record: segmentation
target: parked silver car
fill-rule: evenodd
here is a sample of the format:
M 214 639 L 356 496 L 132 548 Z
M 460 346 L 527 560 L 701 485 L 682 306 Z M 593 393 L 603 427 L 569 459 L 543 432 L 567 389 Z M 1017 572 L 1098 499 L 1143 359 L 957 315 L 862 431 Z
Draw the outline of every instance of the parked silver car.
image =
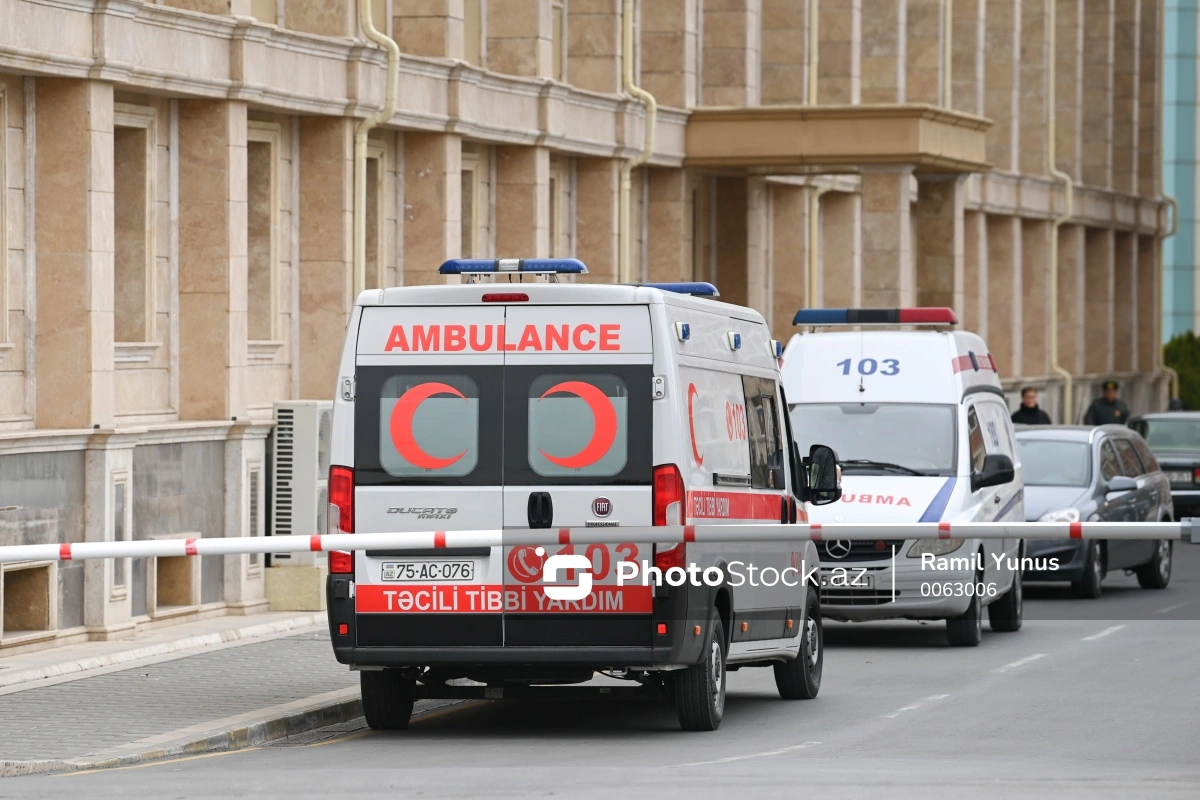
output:
M 1081 426 L 1020 426 L 1016 434 L 1025 473 L 1025 505 L 1027 521 L 1162 521 L 1174 519 L 1170 484 L 1141 435 L 1123 426 L 1110 425 L 1093 428 Z M 1026 581 L 1070 581 L 1076 597 L 1099 598 L 1104 575 L 1117 568 L 1136 573 L 1142 588 L 1164 589 L 1170 581 L 1172 547 L 1170 541 L 1030 540 L 1026 552 L 1036 567 L 1023 573 Z

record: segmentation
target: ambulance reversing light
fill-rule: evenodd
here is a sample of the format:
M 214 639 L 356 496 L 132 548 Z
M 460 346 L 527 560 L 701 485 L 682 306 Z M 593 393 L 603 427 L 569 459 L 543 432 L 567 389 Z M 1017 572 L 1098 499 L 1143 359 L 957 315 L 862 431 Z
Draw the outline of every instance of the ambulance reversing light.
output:
M 589 271 L 581 260 L 570 258 L 547 258 L 545 259 L 452 259 L 445 262 L 439 267 L 439 273 L 445 275 L 470 275 L 512 273 L 533 274 L 585 274 Z
M 914 308 L 886 308 L 864 309 L 833 308 L 827 309 L 802 309 L 797 312 L 793 320 L 793 325 L 798 326 L 875 325 L 956 325 L 958 320 L 953 310 L 947 307 L 916 307 Z

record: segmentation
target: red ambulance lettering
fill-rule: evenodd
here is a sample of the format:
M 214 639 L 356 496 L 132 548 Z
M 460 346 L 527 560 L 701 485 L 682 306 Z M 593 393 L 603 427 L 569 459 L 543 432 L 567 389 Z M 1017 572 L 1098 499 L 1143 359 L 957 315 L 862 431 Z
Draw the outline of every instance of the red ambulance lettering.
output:
M 586 333 L 596 335 L 596 328 L 589 324 L 584 324 L 576 327 L 573 334 L 573 342 L 576 349 L 583 351 L 590 351 L 596 347 L 596 342 L 595 338 L 589 339 L 586 343 L 583 339 L 582 334 Z
M 447 351 L 454 352 L 463 351 L 466 347 L 466 330 L 464 326 L 460 325 L 449 325 L 445 327 L 444 345 Z
M 620 351 L 619 334 L 619 325 L 611 324 L 603 324 L 599 326 L 600 334 L 600 342 L 599 349 L 602 351 Z
M 470 348 L 474 351 L 486 351 L 492 349 L 493 335 L 492 325 L 486 325 L 482 326 L 476 325 L 470 325 Z
M 542 344 L 538 336 L 536 326 L 528 325 L 522 334 L 517 350 L 528 350 L 526 349 L 539 350 L 543 350 Z
M 408 330 L 402 325 L 392 326 L 383 352 L 401 351 L 406 352 L 461 352 L 469 350 L 475 352 L 501 351 L 568 352 L 572 350 L 616 352 L 620 350 L 620 324 L 584 325 L 526 325 L 519 332 L 506 330 L 505 324 L 489 325 L 414 325 Z
M 556 326 L 547 324 L 545 332 L 545 349 L 551 351 L 556 349 L 566 351 L 570 349 L 570 326 L 566 325 Z
M 419 351 L 435 351 L 440 349 L 439 344 L 441 326 L 433 325 L 429 326 L 417 325 L 413 325 L 413 349 Z

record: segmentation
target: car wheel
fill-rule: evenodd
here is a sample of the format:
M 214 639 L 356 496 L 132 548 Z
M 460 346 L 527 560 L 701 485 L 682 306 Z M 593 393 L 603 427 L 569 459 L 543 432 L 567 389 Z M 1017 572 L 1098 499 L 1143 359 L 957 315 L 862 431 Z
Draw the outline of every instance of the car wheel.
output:
M 982 626 L 983 608 L 977 593 L 978 588 L 982 581 L 982 575 L 976 575 L 975 582 L 968 607 L 964 613 L 958 617 L 947 620 L 947 639 L 950 645 L 961 647 L 971 647 L 978 646 L 982 639 Z
M 722 720 L 726 693 L 726 668 L 725 661 L 726 649 L 725 634 L 720 616 L 714 608 L 709 621 L 709 639 L 701 662 L 678 672 L 674 677 L 676 709 L 680 725 L 684 730 L 703 731 L 712 731 L 718 728 Z
M 823 666 L 823 628 L 820 615 L 819 598 L 816 588 L 809 585 L 807 591 L 805 621 L 800 650 L 796 658 L 785 662 L 777 662 L 773 665 L 776 687 L 782 699 L 811 699 L 816 697 L 820 688 Z
M 1079 580 L 1071 582 L 1072 590 L 1075 597 L 1085 599 L 1095 599 L 1100 597 L 1102 590 L 1102 581 L 1104 576 L 1103 559 L 1100 542 L 1096 541 L 1088 541 L 1083 573 Z
M 369 727 L 376 730 L 399 730 L 407 727 L 412 714 L 415 697 L 415 680 L 403 677 L 400 671 L 395 669 L 386 669 L 378 671 L 360 671 L 360 685 L 364 715 Z
M 1158 540 L 1154 556 L 1151 561 L 1138 567 L 1136 571 L 1139 584 L 1142 588 L 1151 589 L 1163 589 L 1167 587 L 1170 581 L 1173 543 L 1168 540 Z
M 1014 571 L 1012 583 L 1009 590 L 1000 598 L 988 606 L 989 623 L 992 630 L 998 632 L 1016 632 L 1021 628 L 1023 620 L 1023 586 L 1022 573 L 1019 569 Z

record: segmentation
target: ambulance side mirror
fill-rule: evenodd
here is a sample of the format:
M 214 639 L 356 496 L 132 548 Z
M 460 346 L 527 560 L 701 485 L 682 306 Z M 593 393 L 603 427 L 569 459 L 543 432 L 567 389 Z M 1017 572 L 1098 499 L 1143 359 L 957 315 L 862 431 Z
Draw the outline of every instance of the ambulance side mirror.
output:
M 977 491 L 978 489 L 1010 483 L 1015 479 L 1015 470 L 1013 462 L 1009 456 L 1002 454 L 986 454 L 981 470 L 972 474 L 971 479 L 972 491 Z
M 842 493 L 837 454 L 833 449 L 825 445 L 815 444 L 810 449 L 809 455 L 805 462 L 806 471 L 800 473 L 805 475 L 807 487 L 806 500 L 814 505 L 823 505 L 833 503 L 840 499 Z

